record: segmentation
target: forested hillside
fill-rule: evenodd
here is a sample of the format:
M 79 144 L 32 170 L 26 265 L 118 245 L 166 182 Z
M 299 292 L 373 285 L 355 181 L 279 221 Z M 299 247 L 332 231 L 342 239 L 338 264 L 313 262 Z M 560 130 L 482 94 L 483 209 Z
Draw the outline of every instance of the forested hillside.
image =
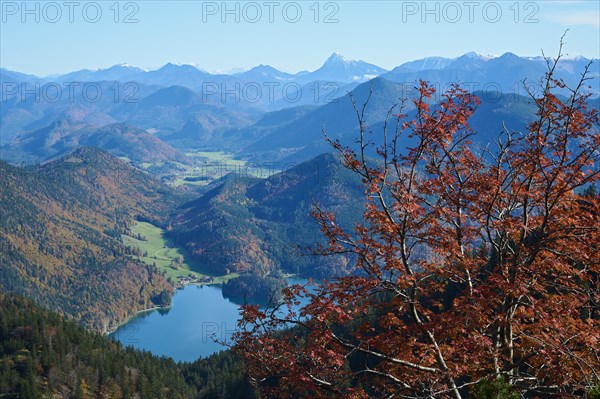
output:
M 37 168 L 19 168 L 0 162 L 0 243 L 3 255 L 0 259 L 0 287 L 3 292 L 12 292 L 26 296 L 51 309 L 78 320 L 88 327 L 98 331 L 105 331 L 137 310 L 166 304 L 173 288 L 164 277 L 153 269 L 128 257 L 129 250 L 120 242 L 120 235 L 136 217 L 162 224 L 178 200 L 171 190 L 102 150 L 83 148 L 70 155 Z
M 21 298 L 0 293 L 0 396 L 4 399 L 37 399 L 54 397 L 79 399 L 88 398 L 123 398 L 166 399 L 209 398 L 232 399 L 253 398 L 253 392 L 244 379 L 240 362 L 228 351 L 191 363 L 176 364 L 172 359 L 154 356 L 149 353 L 122 347 L 120 343 L 115 342 L 95 333 L 88 332 L 80 326 Z
M 324 154 L 279 174 L 261 180 L 247 176 L 229 175 L 222 182 L 199 199 L 184 205 L 173 225 L 171 236 L 189 249 L 193 256 L 215 272 L 245 271 L 264 275 L 279 269 L 308 276 L 323 277 L 349 274 L 347 259 L 340 257 L 325 257 L 309 256 L 306 247 L 314 247 L 323 241 L 319 227 L 310 214 L 315 202 L 329 212 L 335 211 L 339 216 L 339 223 L 347 227 L 351 227 L 360 213 L 362 193 L 358 179 L 342 166 L 339 160 L 331 154 Z

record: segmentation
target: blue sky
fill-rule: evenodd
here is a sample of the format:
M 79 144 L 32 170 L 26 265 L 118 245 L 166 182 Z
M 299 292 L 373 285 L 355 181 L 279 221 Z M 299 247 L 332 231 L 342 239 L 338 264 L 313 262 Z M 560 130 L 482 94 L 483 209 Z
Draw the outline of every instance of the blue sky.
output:
M 600 58 L 600 2 L 594 1 L 426 1 L 257 1 L 229 2 L 215 1 L 83 1 L 29 2 L 0 0 L 0 65 L 5 68 L 44 76 L 86 68 L 103 68 L 123 63 L 154 69 L 168 62 L 194 64 L 210 72 L 234 70 L 266 63 L 289 72 L 317 69 L 331 53 L 338 52 L 350 59 L 361 59 L 390 69 L 406 61 L 434 55 L 454 57 L 470 51 L 499 55 L 507 51 L 526 56 L 540 56 L 542 48 L 549 56 L 556 53 L 560 37 L 567 28 L 566 51 L 570 56 L 583 55 L 589 58 Z

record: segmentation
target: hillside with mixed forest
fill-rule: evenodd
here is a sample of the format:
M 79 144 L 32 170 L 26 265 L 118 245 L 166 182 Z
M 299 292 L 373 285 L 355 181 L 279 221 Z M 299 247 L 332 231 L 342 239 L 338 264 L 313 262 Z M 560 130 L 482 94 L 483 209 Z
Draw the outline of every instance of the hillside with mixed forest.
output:
M 170 235 L 178 242 L 186 246 L 193 256 L 215 272 L 222 273 L 228 271 L 247 272 L 262 275 L 281 270 L 310 277 L 324 277 L 345 275 L 351 272 L 346 257 L 325 257 L 313 256 L 310 249 L 324 243 L 319 227 L 311 215 L 314 204 L 330 212 L 335 212 L 339 224 L 350 228 L 360 215 L 363 204 L 359 179 L 343 166 L 338 158 L 331 154 L 325 154 L 265 179 L 260 179 L 233 173 L 215 183 L 215 187 L 198 199 L 183 205 L 174 222 Z
M 143 173 L 105 152 L 95 148 L 83 148 L 56 161 L 37 167 L 20 168 L 0 162 L 0 243 L 3 255 L 0 259 L 0 287 L 3 292 L 11 292 L 26 296 L 47 307 L 69 317 L 74 318 L 93 330 L 104 331 L 139 310 L 167 304 L 173 288 L 156 270 L 129 257 L 130 250 L 121 243 L 120 236 L 136 218 L 152 221 L 157 224 L 165 223 L 170 212 L 177 202 L 177 197 L 172 190 Z
M 119 343 L 85 329 L 74 322 L 69 321 L 22 298 L 0 293 L 0 397 L 4 399 L 83 398 L 204 399 L 218 398 L 227 399 L 252 399 L 254 394 L 245 378 L 239 360 L 229 352 L 224 352 L 190 363 L 176 363 L 172 359 L 156 356 L 129 348 L 125 348 Z

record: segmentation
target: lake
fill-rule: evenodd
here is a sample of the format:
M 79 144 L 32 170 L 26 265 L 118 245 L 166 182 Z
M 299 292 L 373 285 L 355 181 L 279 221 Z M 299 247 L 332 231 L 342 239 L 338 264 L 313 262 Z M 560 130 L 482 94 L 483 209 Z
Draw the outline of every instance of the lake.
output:
M 223 297 L 220 286 L 201 285 L 187 285 L 176 291 L 172 300 L 172 306 L 167 309 L 154 310 L 141 313 L 123 325 L 109 336 L 125 345 L 149 351 L 158 356 L 168 356 L 177 361 L 193 361 L 201 357 L 205 357 L 226 348 L 214 341 L 213 337 L 219 340 L 228 340 L 235 331 L 237 321 L 239 317 L 239 305 L 228 299 Z M 291 284 L 304 284 L 306 280 L 296 278 L 288 280 Z

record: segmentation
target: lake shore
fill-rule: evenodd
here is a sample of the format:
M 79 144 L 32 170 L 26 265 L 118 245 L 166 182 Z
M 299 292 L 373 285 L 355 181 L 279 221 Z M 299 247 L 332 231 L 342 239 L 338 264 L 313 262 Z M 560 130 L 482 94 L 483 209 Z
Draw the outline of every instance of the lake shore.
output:
M 165 307 L 157 306 L 153 307 L 144 309 L 137 311 L 132 315 L 127 317 L 122 321 L 120 321 L 117 325 L 113 327 L 112 326 L 107 330 L 109 331 L 102 332 L 102 335 L 107 336 L 109 336 L 116 332 L 118 329 L 128 323 L 136 317 L 143 313 L 150 312 L 156 310 L 164 309 L 168 309 L 172 306 L 171 305 L 167 306 L 163 306 Z
M 147 313 L 137 312 L 139 319 L 134 319 L 119 330 L 112 332 L 111 338 L 125 346 L 132 346 L 137 349 L 149 351 L 155 355 L 171 357 L 176 361 L 193 361 L 201 357 L 206 357 L 225 348 L 212 338 L 225 343 L 232 335 L 239 330 L 240 310 L 239 305 L 246 300 L 237 301 L 233 298 L 228 298 L 223 295 L 222 289 L 218 285 L 198 284 L 189 284 L 181 289 L 176 291 L 172 299 L 171 306 L 167 311 L 155 311 L 151 310 Z M 296 283 L 304 284 L 307 280 L 294 278 L 290 283 Z
M 137 311 L 135 313 L 121 321 L 113 327 L 112 325 L 107 331 L 102 332 L 102 335 L 109 336 L 115 333 L 120 328 L 128 323 L 135 318 L 144 313 L 162 309 L 168 309 L 172 307 L 172 302 L 167 306 L 157 306 Z M 214 281 L 210 282 L 187 281 L 185 282 L 181 282 L 174 286 L 174 295 L 177 290 L 180 290 L 190 285 L 205 286 L 222 286 L 221 282 Z M 239 305 L 245 302 L 245 298 L 229 297 L 227 299 Z M 289 283 L 289 279 L 300 278 L 297 274 L 284 273 L 283 276 Z
M 150 308 L 142 309 L 125 318 L 123 321 L 118 322 L 116 326 L 112 326 L 106 331 L 102 332 L 102 335 L 109 336 L 117 331 L 121 327 L 128 323 L 135 318 L 141 314 L 152 311 L 157 310 L 163 309 L 167 309 L 171 308 L 172 304 L 171 302 L 168 306 L 155 306 Z M 173 296 L 177 290 L 182 289 L 186 286 L 191 285 L 206 286 L 210 286 L 223 285 L 218 282 L 204 282 L 188 281 L 190 282 L 180 283 L 174 286 Z

